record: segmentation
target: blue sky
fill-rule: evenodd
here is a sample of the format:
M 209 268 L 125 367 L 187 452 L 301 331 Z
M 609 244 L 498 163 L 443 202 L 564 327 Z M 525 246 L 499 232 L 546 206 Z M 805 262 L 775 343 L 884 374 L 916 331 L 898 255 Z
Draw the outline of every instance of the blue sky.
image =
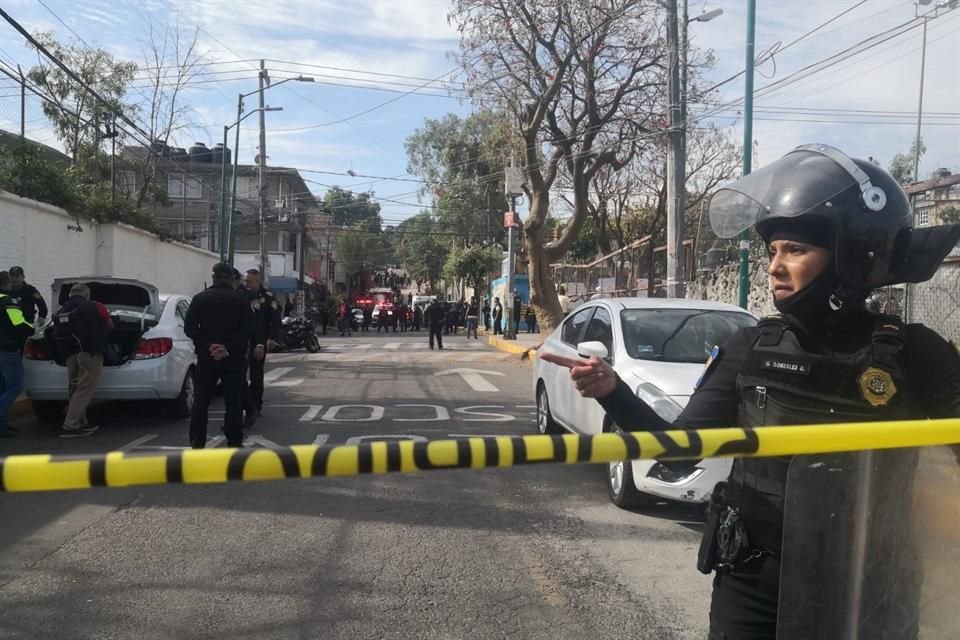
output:
M 316 84 L 288 83 L 267 92 L 267 104 L 284 107 L 282 112 L 267 114 L 269 163 L 299 167 L 318 194 L 333 183 L 357 190 L 373 189 L 379 197 L 405 202 L 382 202 L 384 219 L 391 224 L 417 212 L 417 183 L 311 173 L 306 169 L 405 178 L 406 160 L 402 142 L 425 120 L 453 112 L 467 115 L 471 105 L 449 89 L 458 33 L 446 22 L 449 3 L 444 0 L 44 0 L 50 11 L 36 0 L 7 0 L 4 9 L 30 30 L 53 30 L 61 39 L 76 40 L 62 21 L 86 42 L 138 63 L 151 22 L 156 30 L 178 20 L 186 30 L 200 28 L 200 50 L 210 73 L 185 96 L 193 106 L 192 126 L 177 136 L 180 147 L 198 140 L 211 144 L 221 139 L 223 125 L 235 118 L 236 94 L 256 89 L 256 60 L 266 57 L 274 80 L 300 73 L 316 77 Z M 908 149 L 914 133 L 919 77 L 921 32 L 918 28 L 863 55 L 758 98 L 754 137 L 759 148 L 755 166 L 771 161 L 798 144 L 815 141 L 833 144 L 856 156 L 873 156 L 886 165 L 895 153 Z M 923 134 L 929 150 L 920 170 L 924 175 L 940 166 L 960 169 L 960 9 L 929 22 L 924 111 L 931 114 Z M 913 18 L 913 2 L 898 0 L 871 0 L 761 65 L 755 82 L 758 89 L 875 34 Z M 707 9 L 722 8 L 725 14 L 709 23 L 691 23 L 692 45 L 714 49 L 718 64 L 706 77 L 717 82 L 743 69 L 745 0 L 690 0 L 690 16 Z M 853 5 L 860 0 L 758 0 L 757 53 L 779 42 L 784 45 Z M 6 23 L 0 25 L 0 56 L 7 63 L 28 66 L 37 58 Z M 255 116 L 241 129 L 240 160 L 251 162 L 256 144 Z M 16 107 L 9 91 L 0 91 L 0 127 L 9 129 Z M 739 139 L 742 135 L 735 105 L 713 119 Z M 743 95 L 742 77 L 721 87 L 719 98 L 727 103 Z

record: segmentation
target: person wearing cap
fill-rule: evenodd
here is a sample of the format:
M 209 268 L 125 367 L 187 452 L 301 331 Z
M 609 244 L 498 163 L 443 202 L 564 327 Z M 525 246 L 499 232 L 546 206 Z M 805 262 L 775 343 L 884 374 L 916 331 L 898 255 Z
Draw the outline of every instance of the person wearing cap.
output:
M 48 316 L 48 308 L 42 295 L 34 286 L 26 282 L 23 268 L 19 266 L 12 266 L 9 271 L 10 283 L 4 292 L 11 298 L 12 302 L 21 308 L 28 322 L 37 326 L 43 326 Z
M 0 437 L 16 437 L 17 431 L 8 423 L 8 414 L 10 410 L 23 388 L 23 373 L 22 350 L 25 342 L 33 331 L 33 325 L 27 321 L 24 313 L 3 290 L 10 286 L 10 275 L 6 272 L 0 271 Z
M 229 447 L 242 447 L 242 378 L 252 330 L 253 317 L 250 304 L 235 291 L 233 267 L 225 263 L 216 263 L 212 271 L 213 285 L 193 297 L 184 322 L 184 332 L 194 343 L 197 356 L 196 397 L 191 417 L 189 437 L 193 449 L 205 449 L 207 438 L 208 410 L 218 381 L 222 384 L 225 407 L 224 432 Z
M 960 237 L 960 225 L 914 228 L 909 200 L 897 182 L 884 169 L 825 145 L 803 145 L 777 161 L 719 190 L 709 202 L 710 223 L 718 237 L 731 238 L 753 226 L 767 247 L 769 284 L 778 313 L 734 334 L 727 343 L 713 347 L 703 373 L 685 408 L 673 422 L 663 419 L 602 359 L 579 360 L 541 352 L 542 359 L 568 368 L 580 395 L 597 399 L 612 420 L 625 431 L 717 428 L 937 419 L 960 417 L 960 353 L 931 328 L 869 311 L 864 304 L 872 290 L 894 284 L 922 282 L 931 278 Z M 751 640 L 782 638 L 916 638 L 920 624 L 917 547 L 911 540 L 913 485 L 920 482 L 917 450 L 827 455 L 735 458 L 727 484 L 715 488 L 697 565 L 702 573 L 714 572 L 709 638 Z M 958 495 L 943 496 L 945 504 L 956 503 Z

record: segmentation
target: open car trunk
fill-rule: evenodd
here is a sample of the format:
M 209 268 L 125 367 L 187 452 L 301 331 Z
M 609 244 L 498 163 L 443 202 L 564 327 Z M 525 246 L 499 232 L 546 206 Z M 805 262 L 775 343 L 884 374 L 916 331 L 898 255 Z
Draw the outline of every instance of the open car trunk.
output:
M 53 282 L 53 296 L 60 306 L 68 300 L 71 287 L 79 282 L 85 284 L 91 288 L 91 300 L 105 305 L 109 311 L 114 327 L 108 337 L 106 353 L 104 359 L 104 366 L 119 366 L 133 358 L 138 344 L 143 335 L 158 324 L 160 315 L 159 294 L 156 287 L 139 281 L 126 279 L 83 277 L 84 278 L 58 279 Z M 48 334 L 48 343 L 58 363 L 65 364 L 66 357 Z

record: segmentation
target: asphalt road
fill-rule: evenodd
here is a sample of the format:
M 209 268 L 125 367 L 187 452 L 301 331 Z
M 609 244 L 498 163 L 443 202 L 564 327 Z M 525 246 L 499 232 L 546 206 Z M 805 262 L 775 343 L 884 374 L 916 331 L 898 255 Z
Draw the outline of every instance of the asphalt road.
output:
M 537 465 L 523 468 L 206 486 L 175 486 L 0 496 L 0 638 L 416 638 L 421 639 L 564 638 L 704 638 L 711 582 L 693 568 L 701 527 L 694 512 L 663 505 L 644 513 L 623 512 L 607 502 L 603 467 Z M 325 337 L 321 354 L 272 354 L 268 360 L 265 414 L 247 435 L 247 446 L 353 442 L 368 437 L 444 438 L 453 435 L 516 435 L 536 432 L 529 367 L 516 356 L 493 350 L 483 342 L 450 337 L 443 352 L 427 350 L 425 334 L 358 335 L 352 338 Z M 102 431 L 88 439 L 60 440 L 54 427 L 21 422 L 22 438 L 2 443 L 4 453 L 69 453 L 185 446 L 188 423 L 166 419 L 158 408 L 147 403 L 134 406 L 102 406 L 96 412 Z M 209 436 L 217 438 L 215 419 Z

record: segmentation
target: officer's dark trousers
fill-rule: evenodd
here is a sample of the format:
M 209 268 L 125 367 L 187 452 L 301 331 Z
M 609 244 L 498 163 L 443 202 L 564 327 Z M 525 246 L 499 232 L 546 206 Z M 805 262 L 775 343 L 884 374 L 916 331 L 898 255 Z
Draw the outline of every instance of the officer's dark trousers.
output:
M 264 370 L 266 354 L 262 360 L 257 360 L 251 352 L 248 362 L 249 372 L 249 396 L 244 402 L 244 407 L 246 411 L 255 410 L 258 412 L 262 411 L 264 388 Z
M 742 571 L 716 575 L 714 579 L 710 616 L 709 640 L 775 640 L 776 634 L 780 563 L 778 559 L 766 556 L 745 564 Z
M 431 325 L 430 328 L 429 345 L 432 350 L 434 346 L 434 338 L 436 338 L 437 345 L 441 349 L 443 349 L 442 339 L 443 329 L 443 325 Z
M 222 382 L 222 386 L 226 412 L 224 421 L 223 430 L 229 445 L 236 446 L 242 444 L 242 389 L 243 385 L 242 374 L 242 361 L 229 358 L 218 362 L 208 358 L 198 360 L 196 376 L 196 397 L 191 417 L 189 434 L 191 446 L 198 449 L 205 447 L 207 437 L 208 409 L 218 382 Z

